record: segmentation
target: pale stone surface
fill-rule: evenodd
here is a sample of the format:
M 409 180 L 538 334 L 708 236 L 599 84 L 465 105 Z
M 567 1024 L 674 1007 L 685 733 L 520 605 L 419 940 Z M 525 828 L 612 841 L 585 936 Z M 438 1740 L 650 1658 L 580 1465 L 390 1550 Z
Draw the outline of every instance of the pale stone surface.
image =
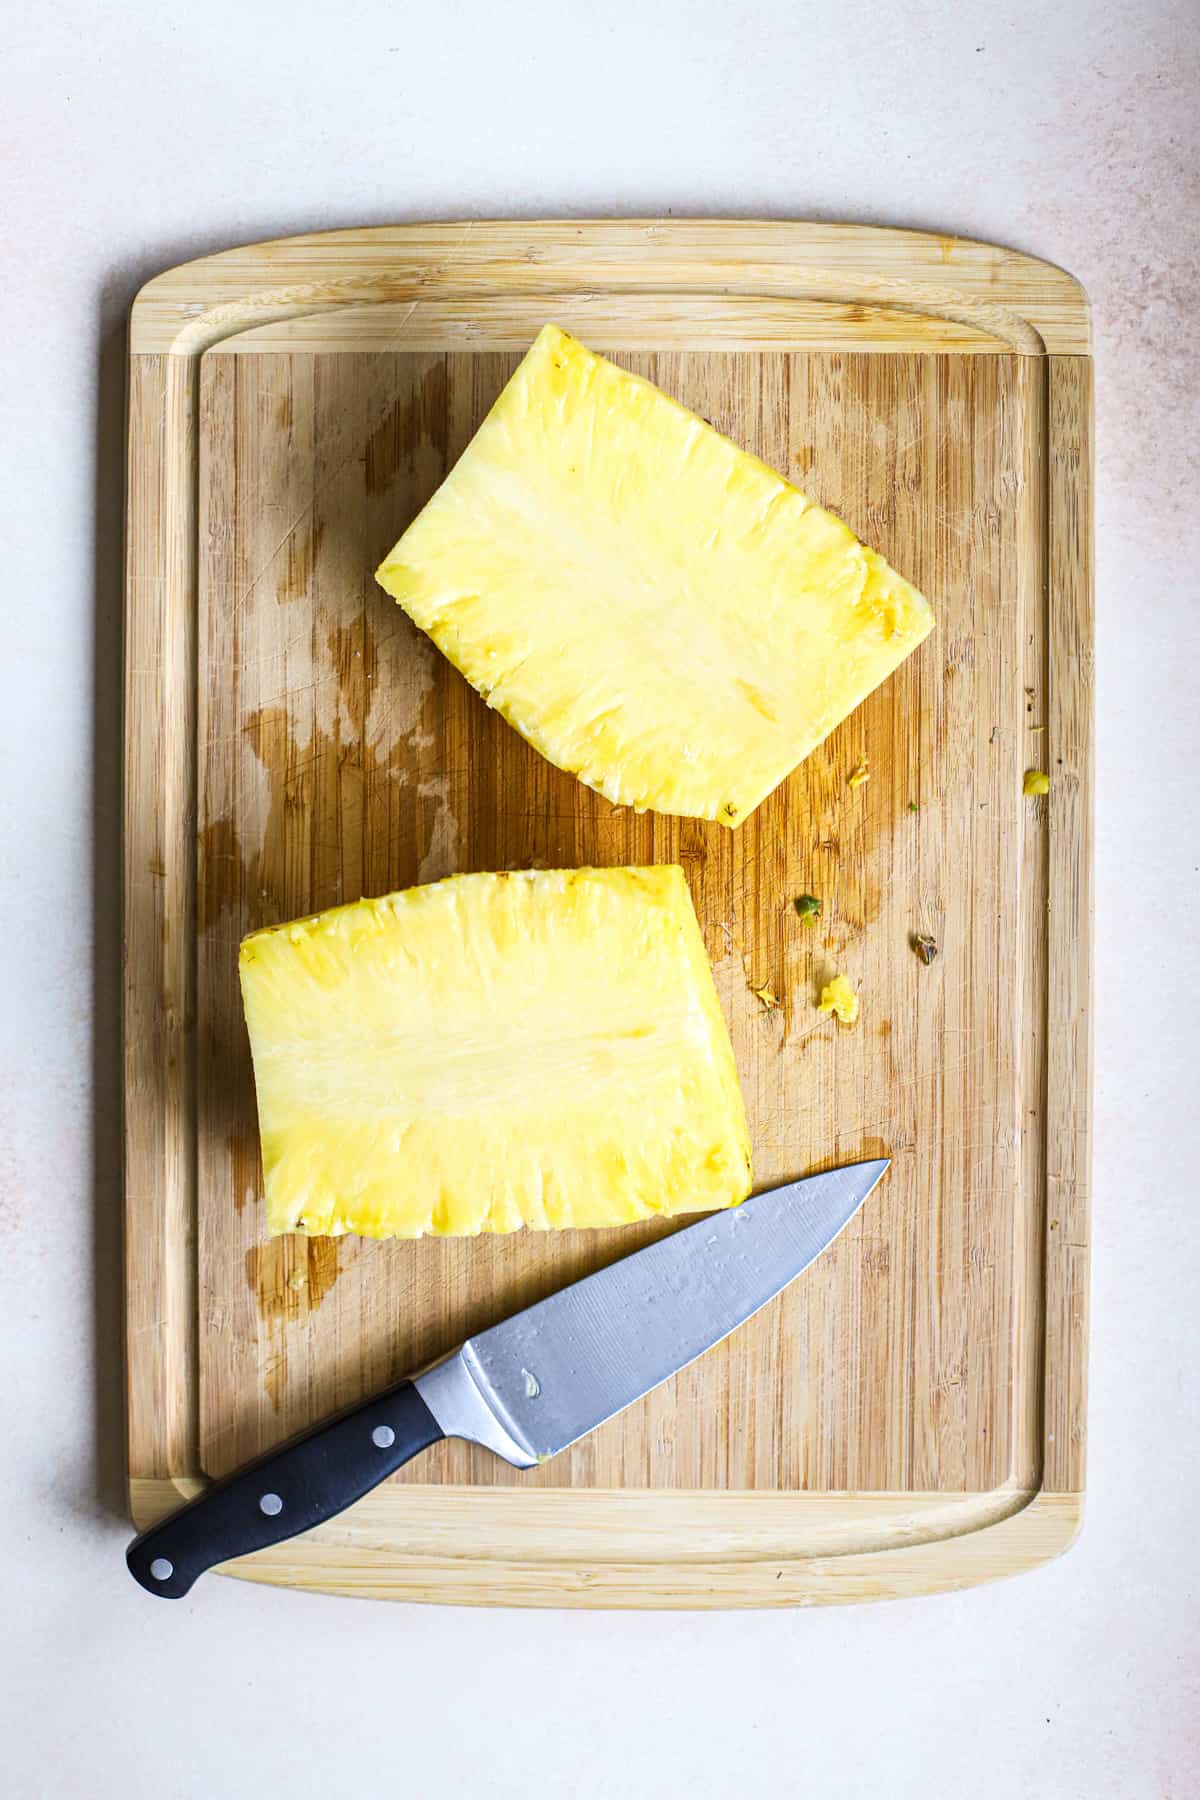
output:
M 1192 543 L 1197 490 L 1198 38 L 1189 0 L 1011 5 L 650 4 L 401 7 L 372 0 L 341 11 L 309 1 L 103 8 L 75 3 L 14 13 L 0 43 L 6 459 L 0 907 L 6 942 L 0 1015 L 0 1364 L 6 1377 L 0 1706 L 6 1790 L 15 1796 L 470 1795 L 809 1795 L 1181 1797 L 1199 1783 L 1194 1418 L 1197 1329 L 1198 757 L 1195 698 L 1200 602 Z M 1069 1558 L 1019 1581 L 944 1599 L 860 1610 L 700 1617 L 487 1613 L 374 1607 L 209 1580 L 183 1605 L 155 1605 L 130 1583 L 121 1560 L 116 868 L 123 317 L 141 279 L 192 254 L 298 229 L 416 218 L 670 211 L 907 223 L 1007 242 L 1066 265 L 1092 292 L 1097 333 L 1099 598 L 1097 1148 L 1089 1523 Z

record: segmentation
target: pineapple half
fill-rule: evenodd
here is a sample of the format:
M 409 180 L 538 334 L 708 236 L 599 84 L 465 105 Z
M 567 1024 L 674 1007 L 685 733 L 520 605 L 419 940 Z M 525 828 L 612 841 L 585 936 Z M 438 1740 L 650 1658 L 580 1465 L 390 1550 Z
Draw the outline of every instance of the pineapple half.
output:
M 748 1136 L 733 1056 L 683 872 L 670 866 L 463 875 L 251 934 L 241 947 L 240 974 L 253 1056 L 270 1231 L 408 1237 L 620 1224 L 649 1216 L 730 1206 L 747 1196 L 751 1181 Z
M 737 824 L 922 641 L 934 623 L 928 602 L 834 516 L 649 383 L 617 368 L 553 325 L 546 325 L 453 470 L 377 571 L 377 579 L 486 699 L 546 757 L 616 803 Z

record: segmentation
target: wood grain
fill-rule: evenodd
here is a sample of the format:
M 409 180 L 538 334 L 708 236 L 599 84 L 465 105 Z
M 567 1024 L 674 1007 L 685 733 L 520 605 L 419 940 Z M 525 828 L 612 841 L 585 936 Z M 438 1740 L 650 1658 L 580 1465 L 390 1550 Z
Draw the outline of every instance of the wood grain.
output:
M 185 362 L 134 358 L 130 380 L 126 555 L 123 1012 L 126 1231 L 125 1244 L 130 1471 L 169 1477 L 195 1469 L 198 1438 L 194 1074 L 196 530 L 194 385 Z
M 268 1585 L 302 1586 L 353 1597 L 532 1607 L 639 1607 L 700 1609 L 854 1603 L 948 1591 L 1018 1574 L 1069 1549 L 1082 1524 L 1082 1495 L 1009 1490 L 949 1497 L 936 1494 L 674 1495 L 669 1502 L 622 1491 L 517 1493 L 441 1487 L 377 1490 L 330 1524 L 289 1542 L 225 1565 L 220 1572 Z M 133 1505 L 139 1525 L 147 1526 L 201 1490 L 201 1482 L 135 1482 Z
M 329 350 L 488 351 L 524 351 L 548 318 L 560 324 L 599 351 L 671 350 L 685 340 L 690 351 L 735 350 L 857 349 L 870 353 L 922 350 L 1005 353 L 1013 346 L 976 316 L 955 320 L 911 308 L 854 301 L 668 291 L 655 295 L 652 309 L 644 293 L 564 290 L 467 294 L 457 300 L 425 295 L 402 301 L 380 301 L 287 315 L 236 333 L 240 356 L 285 348 L 316 353 Z
M 618 811 L 544 763 L 477 698 L 375 587 L 369 572 L 453 460 L 506 377 L 537 300 L 491 295 L 476 330 L 443 269 L 427 270 L 417 333 L 404 330 L 393 299 L 319 308 L 319 333 L 259 302 L 286 246 L 236 254 L 240 300 L 224 258 L 161 279 L 207 318 L 215 295 L 242 323 L 135 359 L 131 399 L 129 756 L 127 782 L 131 1474 L 137 1479 L 216 1473 L 449 1346 L 466 1331 L 647 1239 L 651 1230 L 409 1245 L 263 1239 L 251 1079 L 236 993 L 235 943 L 252 926 L 458 869 L 678 858 L 689 874 L 739 1059 L 762 1185 L 860 1154 L 892 1153 L 892 1175 L 849 1234 L 767 1315 L 653 1397 L 531 1478 L 462 1445 L 445 1446 L 380 1492 L 373 1539 L 379 1591 L 414 1592 L 404 1538 L 431 1480 L 507 1503 L 575 1506 L 599 1567 L 611 1489 L 643 1494 L 664 1530 L 708 1489 L 766 1510 L 822 1499 L 871 1532 L 855 1496 L 882 1492 L 966 1507 L 953 1531 L 985 1538 L 1046 1482 L 1063 1493 L 1081 1486 L 1086 1269 L 1087 891 L 1090 713 L 1089 362 L 1012 351 L 971 324 L 955 339 L 891 337 L 892 305 L 832 305 L 786 349 L 786 312 L 724 292 L 711 307 L 645 293 L 638 326 L 638 264 L 589 303 L 599 346 L 666 387 L 836 510 L 932 597 L 936 637 L 738 832 Z M 836 965 L 863 986 L 863 1025 L 844 1033 L 812 1009 L 817 984 Z M 416 248 L 366 234 L 345 251 L 352 288 L 366 262 L 382 288 Z M 255 1577 L 356 1585 L 318 1543 Z M 428 1595 L 471 1597 L 479 1585 L 451 1551 L 428 1559 Z M 1065 759 L 1049 803 L 1023 800 L 1019 781 L 1050 741 Z M 821 892 L 827 911 L 815 934 L 790 909 L 798 892 Z M 807 1561 L 787 1596 L 838 1597 Z M 933 931 L 942 954 L 926 969 L 909 945 L 914 930 Z M 845 775 L 865 750 L 873 780 L 852 794 Z M 785 1001 L 767 1014 L 750 990 L 766 979 Z M 608 227 L 594 227 L 593 260 L 613 255 Z M 1044 1528 L 1005 1541 L 1047 1548 Z M 874 1565 L 900 1552 L 883 1532 Z M 747 1602 L 758 1580 L 740 1559 Z
M 1080 358 L 1049 359 L 1049 582 L 1051 598 L 1048 748 L 1043 766 L 1050 775 L 1048 924 L 1056 952 L 1050 964 L 1046 1160 L 1047 1175 L 1045 1481 L 1063 1489 L 1083 1489 L 1085 1477 L 1092 1102 L 1092 781 L 1094 681 L 1092 462 L 1093 407 L 1091 362 Z
M 167 271 L 146 285 L 134 309 L 131 343 L 135 353 L 163 352 L 191 356 L 251 324 L 334 311 L 351 302 L 486 302 L 490 297 L 576 294 L 619 305 L 621 295 L 641 296 L 642 331 L 665 297 L 732 295 L 800 303 L 799 334 L 805 303 L 846 305 L 841 328 L 868 348 L 876 341 L 870 317 L 856 318 L 854 307 L 884 308 L 916 315 L 913 339 L 886 348 L 938 349 L 934 320 L 985 335 L 995 350 L 1086 355 L 1091 350 L 1087 299 L 1071 275 L 1041 260 L 998 246 L 941 234 L 826 223 L 699 220 L 603 221 L 472 222 L 329 232 L 236 249 Z M 831 322 L 818 316 L 818 329 L 827 333 Z
M 615 809 L 548 765 L 476 698 L 377 590 L 369 572 L 434 488 L 516 364 L 511 354 L 238 354 L 235 343 L 201 363 L 198 972 L 202 1463 L 214 1475 L 459 1342 L 464 1335 L 652 1235 L 650 1230 L 407 1244 L 264 1244 L 253 1094 L 236 978 L 236 943 L 250 929 L 461 868 L 684 861 L 738 1053 L 760 1185 L 884 1149 L 896 1159 L 884 1191 L 809 1280 L 675 1382 L 531 1477 L 466 1444 L 445 1444 L 401 1478 L 550 1486 L 992 1488 L 1010 1473 L 1021 1139 L 1020 860 L 1028 809 L 1019 792 L 1027 745 L 1022 652 L 1031 626 L 1040 631 L 1041 537 L 1027 529 L 1025 469 L 1040 421 L 1041 365 L 1028 359 L 704 352 L 623 358 L 775 466 L 792 472 L 935 598 L 939 634 L 737 832 Z M 844 1034 L 813 1007 L 822 977 L 839 967 L 864 993 L 863 1028 Z M 818 932 L 799 923 L 792 902 L 803 891 L 820 892 L 827 909 Z M 913 932 L 932 930 L 942 950 L 930 969 L 912 953 Z M 852 791 L 846 778 L 864 753 L 874 759 L 871 783 Z M 769 1015 L 751 989 L 769 980 L 785 1001 Z

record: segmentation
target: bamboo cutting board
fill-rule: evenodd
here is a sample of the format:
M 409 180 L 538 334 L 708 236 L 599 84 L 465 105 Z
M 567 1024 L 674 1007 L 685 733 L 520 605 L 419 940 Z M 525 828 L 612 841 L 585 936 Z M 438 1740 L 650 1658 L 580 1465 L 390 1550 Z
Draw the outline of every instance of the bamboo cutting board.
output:
M 850 226 L 639 222 L 371 229 L 257 246 L 170 271 L 139 295 L 132 320 L 128 548 L 126 843 L 127 1248 L 131 1494 L 140 1524 L 319 1417 L 425 1364 L 483 1325 L 640 1244 L 661 1227 L 457 1241 L 266 1240 L 250 1061 L 237 994 L 236 945 L 248 929 L 461 870 L 679 860 L 687 871 L 738 1058 L 761 1186 L 863 1156 L 891 1155 L 889 1178 L 821 1263 L 733 1339 L 569 1452 L 527 1475 L 461 1442 L 438 1446 L 337 1522 L 235 1566 L 252 1579 L 398 1597 L 559 1604 L 707 1605 L 844 1599 L 961 1585 L 1053 1556 L 1078 1529 L 1083 1478 L 1089 1104 L 1090 370 L 1086 300 L 1060 270 L 983 244 Z M 616 809 L 543 761 L 475 695 L 373 582 L 372 570 L 452 464 L 546 318 L 654 381 L 835 511 L 931 598 L 939 625 L 932 639 L 737 831 Z M 841 1031 L 813 1003 L 834 968 L 861 988 L 861 1024 Z M 825 901 L 819 929 L 802 926 L 792 903 L 804 891 Z M 1051 772 L 1049 799 L 1021 795 L 1029 766 Z M 941 946 L 930 968 L 913 953 L 917 931 Z M 865 754 L 872 780 L 852 791 L 847 776 Z

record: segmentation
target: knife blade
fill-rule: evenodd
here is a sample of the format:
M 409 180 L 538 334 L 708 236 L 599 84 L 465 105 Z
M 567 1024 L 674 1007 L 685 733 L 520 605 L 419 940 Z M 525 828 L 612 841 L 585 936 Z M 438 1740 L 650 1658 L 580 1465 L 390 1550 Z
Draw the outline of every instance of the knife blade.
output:
M 432 1443 L 454 1435 L 485 1446 L 521 1469 L 553 1456 L 669 1379 L 748 1320 L 809 1266 L 849 1222 L 890 1165 L 882 1159 L 846 1166 L 761 1193 L 736 1208 L 709 1216 L 616 1262 L 471 1338 L 436 1366 L 323 1423 L 220 1482 L 134 1540 L 125 1554 L 130 1573 L 148 1592 L 180 1599 L 212 1565 L 279 1543 L 335 1516 Z

